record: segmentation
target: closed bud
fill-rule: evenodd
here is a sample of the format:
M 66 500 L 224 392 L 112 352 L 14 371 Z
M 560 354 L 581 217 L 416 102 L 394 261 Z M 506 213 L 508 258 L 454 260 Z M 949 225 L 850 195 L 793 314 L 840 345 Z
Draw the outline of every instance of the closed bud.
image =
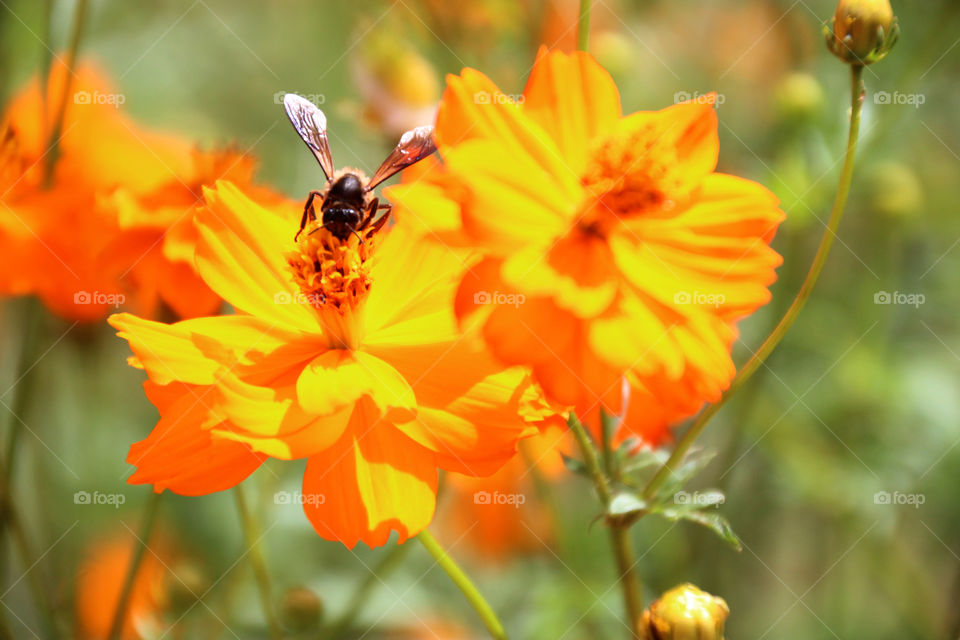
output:
M 168 583 L 170 610 L 177 612 L 184 612 L 194 607 L 199 599 L 209 590 L 210 582 L 205 573 L 195 564 L 188 561 L 177 563 L 172 571 L 173 577 Z
M 281 605 L 281 619 L 284 626 L 292 632 L 301 633 L 315 631 L 319 629 L 323 611 L 323 606 L 319 597 L 311 590 L 305 587 L 295 587 L 288 590 L 284 595 Z
M 644 612 L 642 625 L 651 640 L 723 640 L 725 621 L 729 614 L 729 608 L 723 599 L 711 595 L 690 584 L 684 584 L 667 591 Z
M 796 72 L 790 74 L 778 83 L 775 92 L 775 100 L 778 114 L 782 119 L 792 121 L 805 120 L 815 117 L 823 106 L 824 92 L 819 82 L 812 74 L 801 72 Z
M 828 28 L 826 34 L 828 46 L 832 52 L 846 62 L 853 64 L 870 64 L 883 58 L 891 50 L 899 35 L 899 28 L 889 0 L 840 0 L 832 24 L 832 29 Z
M 875 212 L 891 218 L 908 218 L 916 214 L 922 207 L 924 198 L 923 186 L 915 170 L 907 163 L 896 161 L 887 161 L 872 167 L 867 173 L 869 188 L 869 203 Z

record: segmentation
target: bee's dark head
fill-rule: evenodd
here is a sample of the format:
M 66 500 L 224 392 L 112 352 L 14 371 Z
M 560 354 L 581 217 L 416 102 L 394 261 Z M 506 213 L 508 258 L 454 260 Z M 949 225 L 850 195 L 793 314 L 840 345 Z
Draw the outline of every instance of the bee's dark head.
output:
M 364 197 L 364 192 L 363 185 L 358 176 L 352 173 L 345 173 L 331 185 L 327 194 L 327 199 L 350 202 L 362 202 Z

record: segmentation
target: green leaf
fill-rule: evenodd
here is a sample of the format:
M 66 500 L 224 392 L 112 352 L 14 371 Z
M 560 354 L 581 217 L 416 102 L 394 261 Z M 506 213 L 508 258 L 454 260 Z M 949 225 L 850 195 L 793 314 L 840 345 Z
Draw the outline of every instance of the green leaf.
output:
M 679 467 L 674 469 L 658 493 L 658 501 L 672 500 L 673 496 L 679 492 L 695 475 L 707 466 L 716 455 L 714 451 L 701 450 L 690 453 Z
M 705 511 L 697 509 L 690 510 L 679 507 L 668 507 L 652 511 L 671 521 L 687 520 L 701 525 L 710 529 L 738 551 L 742 551 L 742 543 L 727 520 L 718 511 Z
M 584 462 L 577 458 L 574 458 L 561 453 L 562 460 L 567 469 L 573 473 L 584 476 L 590 476 L 589 472 Z
M 628 460 L 622 467 L 623 473 L 630 474 L 652 467 L 659 467 L 663 466 L 669 457 L 669 452 L 662 449 L 641 449 L 634 454 L 622 453 Z M 625 447 L 621 446 L 618 453 L 623 452 Z
M 614 496 L 607 509 L 607 518 L 609 522 L 622 526 L 631 524 L 648 512 L 648 504 L 637 495 L 629 492 L 622 492 Z

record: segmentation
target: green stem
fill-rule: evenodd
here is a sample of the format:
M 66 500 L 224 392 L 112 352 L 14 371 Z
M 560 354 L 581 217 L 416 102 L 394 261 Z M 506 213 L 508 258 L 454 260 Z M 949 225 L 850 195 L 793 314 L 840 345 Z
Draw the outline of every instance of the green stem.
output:
M 251 560 L 251 564 L 254 572 L 264 613 L 271 636 L 274 640 L 282 637 L 281 628 L 273 607 L 270 582 L 265 560 L 259 542 L 259 528 L 253 513 L 248 506 L 242 486 L 238 484 L 234 490 L 234 494 Z
M 46 630 L 52 639 L 62 637 L 55 613 L 55 609 L 48 596 L 49 590 L 43 586 L 39 574 L 39 567 L 28 570 L 31 564 L 38 557 L 31 546 L 30 539 L 27 535 L 15 503 L 6 495 L 3 499 L 7 500 L 2 507 L 5 524 L 12 537 L 12 541 L 27 573 L 25 578 L 33 600 L 42 615 Z
M 426 529 L 419 533 L 417 538 L 422 545 L 460 590 L 481 619 L 492 638 L 496 640 L 507 640 L 507 635 L 502 624 L 493 610 L 470 579 L 453 559 L 445 551 L 432 535 Z
M 598 496 L 606 509 L 613 497 L 608 481 L 601 468 L 597 454 L 588 434 L 576 416 L 571 412 L 568 421 L 568 425 L 578 444 L 586 466 L 590 474 Z
M 35 378 L 31 369 L 36 363 L 38 357 L 40 332 L 38 324 L 43 320 L 38 301 L 31 299 L 26 299 L 22 310 L 19 329 L 23 338 L 16 371 L 18 377 L 14 384 L 17 389 L 9 409 L 10 416 L 5 453 L 5 466 L 2 486 L 5 498 L 10 499 L 11 488 L 15 472 L 15 466 L 22 428 L 19 423 L 27 409 L 32 390 L 32 385 Z
M 395 567 L 399 566 L 412 545 L 397 545 L 393 546 L 378 563 L 375 567 L 369 570 L 368 575 L 356 589 L 343 613 L 329 628 L 323 637 L 329 640 L 339 640 L 349 629 L 362 610 L 374 588 L 380 584 L 384 576 L 390 573 Z
M 89 0 L 78 0 L 69 43 L 66 55 L 63 88 L 47 141 L 48 152 L 44 162 L 44 183 L 49 186 L 52 180 L 54 167 L 59 155 L 57 148 L 58 141 L 62 133 L 65 116 L 72 86 L 75 65 L 85 25 Z M 47 77 L 44 82 L 50 82 Z
M 162 493 L 152 493 L 145 508 L 144 519 L 137 537 L 134 551 L 116 607 L 108 636 L 109 640 L 120 640 L 137 574 L 144 558 L 157 517 L 161 500 Z
M 635 566 L 636 562 L 629 534 L 629 524 L 608 521 L 612 547 L 618 571 L 618 578 L 623 594 L 625 609 L 633 639 L 642 637 L 639 627 L 643 610 L 642 588 Z M 598 496 L 606 514 L 613 498 L 609 482 L 602 469 L 596 452 L 588 434 L 576 416 L 571 413 L 568 424 L 578 444 L 586 466 L 591 476 Z
M 863 66 L 851 65 L 851 112 L 849 133 L 841 177 L 833 207 L 825 232 L 812 264 L 800 289 L 792 303 L 780 321 L 763 343 L 736 375 L 727 390 L 717 402 L 704 409 L 678 443 L 668 460 L 649 482 L 644 492 L 645 499 L 652 499 L 682 461 L 693 444 L 703 431 L 711 419 L 760 367 L 786 334 L 807 302 L 822 271 L 835 239 L 846 205 L 850 190 L 854 168 L 865 89 L 862 76 Z
M 5 609 L 0 605 L 0 640 L 13 640 L 13 636 L 10 630 L 9 620 L 8 620 Z
M 38 557 L 31 545 L 31 541 L 23 526 L 23 522 L 13 496 L 13 485 L 15 474 L 15 467 L 22 438 L 22 428 L 20 423 L 27 410 L 33 382 L 36 378 L 29 369 L 34 366 L 38 351 L 39 324 L 41 317 L 38 302 L 29 299 L 24 301 L 18 330 L 23 335 L 22 346 L 18 356 L 16 389 L 9 409 L 10 419 L 7 428 L 7 439 L 0 475 L 0 509 L 4 516 L 0 521 L 0 540 L 8 530 L 25 569 Z M 54 609 L 47 595 L 48 591 L 41 582 L 38 567 L 26 575 L 26 580 L 36 606 L 44 613 L 49 633 L 54 637 L 61 636 Z M 4 575 L 6 568 L 6 556 L 0 552 L 0 575 Z
M 589 42 L 590 18 L 593 0 L 580 0 L 579 17 L 578 21 L 577 42 L 577 48 L 581 51 L 587 51 Z

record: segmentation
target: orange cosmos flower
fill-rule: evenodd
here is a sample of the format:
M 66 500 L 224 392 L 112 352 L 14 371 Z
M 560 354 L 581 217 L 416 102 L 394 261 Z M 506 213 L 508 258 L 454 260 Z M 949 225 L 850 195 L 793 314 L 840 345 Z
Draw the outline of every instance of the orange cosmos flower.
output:
M 111 626 L 133 555 L 135 540 L 113 537 L 102 541 L 89 548 L 85 559 L 79 569 L 75 585 L 75 614 L 80 637 L 90 640 L 106 640 Z M 169 576 L 162 561 L 155 555 L 158 549 L 163 557 L 163 546 L 155 543 L 151 546 L 154 551 L 145 553 L 134 581 L 121 635 L 122 640 L 138 640 L 157 636 L 162 630 L 162 616 L 168 605 Z
M 438 468 L 475 475 L 492 473 L 515 453 L 518 439 L 537 431 L 518 414 L 533 397 L 525 370 L 497 365 L 481 345 L 459 333 L 451 302 L 463 268 L 459 257 L 439 246 L 412 242 L 411 235 L 399 229 L 340 240 L 322 228 L 294 239 L 301 210 L 300 206 L 263 208 L 230 184 L 222 182 L 206 194 L 208 207 L 196 213 L 198 270 L 208 286 L 242 313 L 237 315 L 199 318 L 168 325 L 120 313 L 109 318 L 134 351 L 131 363 L 147 372 L 146 391 L 162 417 L 151 435 L 131 448 L 128 461 L 139 468 L 130 481 L 193 496 L 230 488 L 252 473 L 266 458 L 307 459 L 301 502 L 318 535 L 352 547 L 360 540 L 371 546 L 384 544 L 393 530 L 402 541 L 427 526 L 434 512 Z M 540 418 L 531 403 L 530 420 Z
M 450 544 L 464 542 L 484 557 L 501 560 L 513 553 L 532 553 L 544 551 L 546 545 L 553 544 L 555 524 L 549 506 L 540 499 L 535 480 L 536 473 L 543 482 L 554 482 L 563 475 L 564 466 L 558 450 L 565 448 L 566 430 L 562 420 L 554 419 L 543 425 L 539 435 L 523 440 L 520 444 L 522 454 L 515 456 L 503 467 L 490 477 L 480 478 L 451 474 L 445 477 L 446 505 L 442 512 L 446 514 L 441 524 Z
M 601 406 L 616 414 L 627 410 L 627 427 L 652 443 L 664 437 L 668 424 L 697 411 L 703 402 L 717 400 L 735 372 L 730 356 L 737 321 L 766 302 L 780 258 L 768 245 L 783 217 L 775 197 L 759 184 L 715 171 L 718 157 L 717 117 L 710 101 L 681 104 L 659 111 L 622 115 L 618 91 L 609 75 L 586 53 L 566 54 L 541 50 L 521 100 L 513 101 L 482 74 L 471 69 L 449 78 L 437 118 L 436 137 L 444 163 L 442 172 L 419 183 L 401 185 L 388 190 L 402 224 L 412 219 L 446 244 L 471 247 L 484 257 L 464 275 L 457 294 L 456 311 L 461 320 L 479 323 L 488 346 L 503 363 L 532 365 L 537 379 L 556 402 L 575 407 L 581 418 Z
M 267 189 L 253 186 L 255 163 L 251 157 L 230 149 L 209 151 L 193 149 L 189 168 L 181 175 L 174 176 L 150 192 L 140 195 L 122 186 L 100 200 L 100 206 L 114 211 L 120 231 L 102 252 L 106 269 L 116 272 L 127 297 L 126 306 L 139 315 L 156 317 L 163 304 L 181 318 L 216 314 L 222 303 L 220 297 L 204 284 L 194 266 L 194 257 L 197 235 L 193 222 L 193 215 L 203 202 L 203 186 L 214 184 L 221 179 L 233 182 L 260 202 L 282 202 L 283 198 Z
M 13 258 L 0 273 L 0 293 L 11 295 L 38 295 L 50 309 L 67 319 L 96 321 L 125 299 L 114 271 L 105 267 L 103 253 L 119 230 L 115 214 L 99 206 L 100 197 L 121 185 L 131 193 L 147 193 L 159 187 L 188 164 L 190 147 L 182 142 L 135 128 L 120 112 L 117 105 L 123 98 L 93 66 L 84 64 L 74 72 L 60 136 L 55 150 L 48 148 L 55 117 L 63 98 L 66 70 L 61 64 L 52 68 L 45 92 L 36 79 L 14 97 L 2 118 L 0 126 L 0 250 Z M 52 153 L 57 157 L 54 173 L 48 179 L 44 171 Z

